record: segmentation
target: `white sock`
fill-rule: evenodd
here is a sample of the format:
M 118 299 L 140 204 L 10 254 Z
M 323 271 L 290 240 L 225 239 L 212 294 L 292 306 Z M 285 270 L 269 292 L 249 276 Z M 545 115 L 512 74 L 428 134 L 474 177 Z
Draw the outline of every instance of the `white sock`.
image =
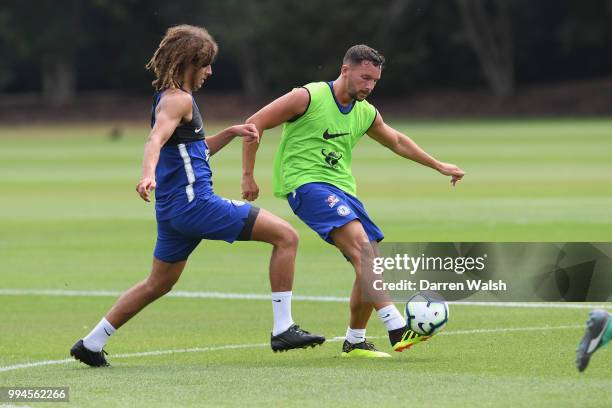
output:
M 272 335 L 277 335 L 285 331 L 294 324 L 291 313 L 291 303 L 292 291 L 287 291 L 285 292 L 272 292 L 272 301 L 274 324 Z
M 365 341 L 365 337 L 366 329 L 353 329 L 349 327 L 347 329 L 346 335 L 346 339 L 349 343 L 354 344 L 360 343 L 364 341 Z
M 382 308 L 377 311 L 378 315 L 386 327 L 387 331 L 395 330 L 406 326 L 406 322 L 404 318 L 397 309 L 395 305 L 392 304 Z
M 97 352 L 101 351 L 108 340 L 110 335 L 114 333 L 116 329 L 103 317 L 96 327 L 83 339 L 83 343 L 86 348 L 92 351 Z

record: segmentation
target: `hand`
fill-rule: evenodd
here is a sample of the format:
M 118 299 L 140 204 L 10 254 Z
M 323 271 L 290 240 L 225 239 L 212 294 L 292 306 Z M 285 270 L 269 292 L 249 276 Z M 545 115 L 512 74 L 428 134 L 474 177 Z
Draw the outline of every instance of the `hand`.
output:
M 241 185 L 242 191 L 242 198 L 248 201 L 253 201 L 257 199 L 259 192 L 259 188 L 253 176 L 243 176 Z
M 439 163 L 438 170 L 443 175 L 451 176 L 451 181 L 450 181 L 453 186 L 465 176 L 465 172 L 457 166 L 453 164 L 447 163 Z
M 150 194 L 156 187 L 156 181 L 151 177 L 143 177 L 139 182 L 137 186 L 136 185 L 136 190 L 142 199 L 147 202 L 150 202 Z
M 243 137 L 247 143 L 259 143 L 259 133 L 256 126 L 254 124 L 248 123 L 250 124 L 236 125 L 232 127 L 232 133 L 239 137 Z

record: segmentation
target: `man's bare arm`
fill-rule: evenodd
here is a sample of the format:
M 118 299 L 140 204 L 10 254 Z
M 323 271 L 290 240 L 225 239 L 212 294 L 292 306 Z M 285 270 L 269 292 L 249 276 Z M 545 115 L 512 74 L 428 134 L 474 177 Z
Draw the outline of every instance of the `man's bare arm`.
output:
M 454 186 L 458 181 L 462 179 L 465 173 L 460 168 L 453 164 L 440 162 L 431 156 L 422 149 L 410 138 L 386 124 L 379 113 L 367 133 L 371 138 L 377 141 L 395 153 L 399 155 L 436 170 L 443 174 L 451 177 L 451 182 Z
M 280 97 L 264 107 L 249 118 L 246 122 L 256 126 L 261 141 L 264 130 L 273 128 L 287 121 L 304 114 L 308 107 L 310 102 L 310 93 L 304 88 L 295 88 L 290 92 Z M 243 143 L 243 166 L 242 189 L 242 198 L 251 201 L 257 199 L 259 193 L 259 189 L 254 177 L 254 171 L 256 155 L 258 144 L 254 143 L 247 143 Z
M 191 97 L 183 93 L 169 93 L 163 97 L 156 109 L 156 120 L 144 148 L 143 168 L 142 177 L 135 189 L 142 199 L 149 202 L 151 191 L 156 188 L 155 173 L 155 169 L 159 160 L 159 156 L 161 148 L 170 137 L 183 118 L 189 115 L 192 105 Z
M 252 124 L 243 124 L 241 125 L 237 125 L 227 128 L 215 135 L 206 138 L 206 144 L 208 145 L 209 153 L 212 156 L 224 147 L 237 136 L 243 137 L 246 144 L 257 144 L 259 141 L 259 136 L 256 127 Z

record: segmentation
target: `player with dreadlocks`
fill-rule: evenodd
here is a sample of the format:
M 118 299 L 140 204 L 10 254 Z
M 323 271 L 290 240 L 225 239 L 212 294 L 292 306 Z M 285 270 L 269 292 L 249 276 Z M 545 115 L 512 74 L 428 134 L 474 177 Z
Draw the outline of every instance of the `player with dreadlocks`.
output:
M 149 202 L 151 193 L 154 189 L 157 226 L 157 241 L 150 275 L 123 294 L 90 333 L 71 348 L 70 354 L 87 365 L 98 367 L 108 365 L 103 348 L 112 334 L 147 305 L 170 291 L 179 278 L 191 253 L 203 239 L 228 241 L 245 240 L 261 241 L 273 245 L 269 269 L 274 322 L 270 345 L 275 352 L 318 345 L 324 342 L 324 337 L 311 334 L 301 329 L 293 321 L 291 313 L 291 295 L 298 238 L 297 232 L 284 220 L 268 212 L 241 201 L 224 199 L 214 193 L 212 187 L 212 173 L 208 160 L 236 137 L 242 137 L 247 143 L 258 143 L 259 135 L 255 125 L 245 124 L 232 126 L 213 136 L 205 136 L 203 117 L 192 95 L 212 73 L 212 64 L 219 49 L 211 35 L 204 28 L 184 25 L 169 28 L 147 66 L 156 75 L 153 86 L 156 90 L 151 113 L 151 130 L 144 149 L 143 174 L 135 190 L 145 202 Z

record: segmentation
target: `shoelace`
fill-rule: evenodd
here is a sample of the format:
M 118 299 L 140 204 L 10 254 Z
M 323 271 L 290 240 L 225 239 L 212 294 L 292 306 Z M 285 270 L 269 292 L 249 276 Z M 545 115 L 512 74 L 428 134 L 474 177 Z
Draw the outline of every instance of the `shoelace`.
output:
M 368 342 L 364 340 L 364 345 L 366 350 L 374 351 L 378 351 L 373 344 L 373 343 Z
M 296 333 L 306 334 L 310 334 L 309 332 L 302 329 L 297 325 L 293 326 L 293 331 L 298 332 Z

